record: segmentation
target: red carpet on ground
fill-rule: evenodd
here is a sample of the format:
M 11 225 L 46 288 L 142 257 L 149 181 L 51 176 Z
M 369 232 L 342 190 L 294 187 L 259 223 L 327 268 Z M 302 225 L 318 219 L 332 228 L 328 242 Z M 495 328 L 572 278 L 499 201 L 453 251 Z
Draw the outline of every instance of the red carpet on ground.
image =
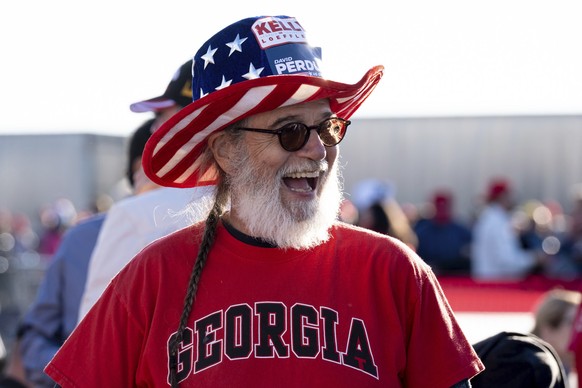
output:
M 582 291 L 582 279 L 567 281 L 547 278 L 540 276 L 533 276 L 518 282 L 486 281 L 476 281 L 468 277 L 438 277 L 439 281 L 450 304 L 455 312 L 530 312 L 542 294 L 554 288 L 559 288 Z

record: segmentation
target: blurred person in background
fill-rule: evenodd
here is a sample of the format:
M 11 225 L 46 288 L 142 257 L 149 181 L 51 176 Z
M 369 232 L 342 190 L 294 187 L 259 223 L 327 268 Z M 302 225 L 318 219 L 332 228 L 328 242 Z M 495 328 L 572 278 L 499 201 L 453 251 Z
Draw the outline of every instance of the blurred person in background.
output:
M 14 255 L 15 247 L 15 238 L 13 230 L 13 214 L 11 210 L 7 208 L 0 207 L 0 256 L 7 260 Z
M 20 351 L 27 378 L 35 387 L 54 387 L 54 382 L 43 372 L 44 368 L 76 326 L 81 298 L 84 291 L 89 261 L 106 215 L 102 212 L 82 220 L 65 232 L 51 262 L 47 268 L 32 305 L 24 316 L 19 329 L 21 340 Z M 141 158 L 145 145 L 151 134 L 151 129 L 154 119 L 150 119 L 135 130 L 129 139 L 127 150 L 127 165 L 125 171 L 130 187 L 137 192 L 142 191 L 144 182 L 135 182 L 134 177 L 137 167 L 141 168 Z
M 133 178 L 140 188 L 134 196 L 120 200 L 111 207 L 91 257 L 87 278 L 77 321 L 80 322 L 102 294 L 112 278 L 146 245 L 159 238 L 193 223 L 200 212 L 196 207 L 200 200 L 212 191 L 208 187 L 184 189 L 165 187 L 161 187 L 150 180 L 144 173 L 140 160 L 133 162 L 134 173 Z M 155 118 L 151 128 L 152 133 L 170 117 L 192 101 L 191 83 L 192 79 L 192 59 L 180 66 L 174 74 L 162 95 L 131 104 L 130 110 L 137 113 L 153 111 Z
M 409 221 L 409 219 L 395 198 L 394 188 L 392 184 L 375 179 L 369 179 L 358 182 L 354 189 L 353 200 L 358 210 L 358 218 L 356 224 L 357 225 L 376 232 L 394 237 L 408 245 L 411 249 L 416 250 L 418 242 L 417 237 Z
M 359 216 L 357 207 L 353 203 L 353 202 L 347 199 L 343 199 L 340 207 L 339 220 L 345 222 L 349 224 L 356 225 Z
M 16 258 L 25 253 L 38 251 L 39 237 L 33 230 L 30 219 L 26 214 L 18 212 L 14 212 L 6 208 L 0 208 L 0 257 L 9 258 Z
M 512 217 L 518 231 L 522 248 L 531 251 L 543 251 L 547 256 L 545 263 L 540 267 L 539 274 L 554 279 L 573 280 L 581 274 L 580 270 L 571 254 L 567 230 L 561 209 L 556 202 L 550 202 L 544 203 L 538 200 L 530 200 L 524 202 L 514 213 Z
M 511 281 L 523 279 L 532 274 L 540 272 L 549 259 L 541 250 L 526 250 L 522 247 L 518 232 L 512 223 L 511 212 L 514 206 L 513 191 L 507 179 L 495 179 L 490 182 L 486 198 L 486 204 L 478 216 L 473 228 L 473 241 L 471 245 L 471 276 L 478 280 L 504 280 Z
M 570 340 L 568 344 L 568 349 L 571 353 L 573 358 L 573 369 L 576 373 L 577 378 L 576 379 L 578 387 L 582 387 L 582 302 L 578 306 L 575 316 L 570 337 Z
M 16 260 L 20 260 L 22 255 L 28 252 L 35 253 L 38 246 L 38 236 L 32 230 L 27 216 L 4 207 L 0 207 L 0 311 L 3 317 L 0 329 L 0 388 L 30 388 L 26 379 L 20 349 L 20 339 L 21 335 L 17 323 L 21 313 L 11 297 L 11 286 L 10 273 Z
M 58 199 L 42 207 L 39 214 L 42 230 L 40 234 L 40 239 L 38 248 L 38 252 L 45 262 L 50 262 L 59 245 L 63 234 L 77 221 L 77 211 L 72 201 L 68 198 L 58 198 Z
M 565 369 L 566 375 L 568 375 L 575 370 L 574 356 L 569 347 L 572 337 L 576 315 L 582 299 L 582 294 L 577 291 L 561 289 L 553 289 L 543 294 L 534 308 L 534 324 L 531 333 L 537 336 L 551 345 L 557 353 Z
M 29 216 L 23 213 L 17 212 L 13 214 L 12 227 L 12 234 L 14 238 L 14 254 L 17 256 L 27 253 L 36 252 L 38 247 L 39 241 L 38 235 L 34 230 Z
M 417 254 L 430 265 L 437 275 L 470 275 L 470 254 L 472 235 L 471 229 L 455 218 L 453 210 L 454 202 L 453 194 L 448 190 L 443 189 L 435 191 L 430 202 L 432 206 L 413 227 L 418 239 Z
M 528 332 L 521 332 L 503 331 L 488 337 L 473 345 L 476 351 L 484 364 L 486 369 L 471 381 L 473 388 L 564 388 L 577 386 L 572 354 L 568 348 L 570 341 L 576 313 L 580 305 L 582 296 L 581 292 L 562 289 L 553 289 L 544 293 L 533 307 L 532 311 L 534 322 L 532 329 Z
M 582 268 L 582 183 L 578 183 L 572 187 L 572 192 L 573 208 L 569 214 L 568 227 L 567 249 L 572 259 L 578 268 Z M 569 349 L 574 353 L 575 368 L 577 372 L 577 378 L 578 386 L 582 388 L 582 303 L 578 308 L 574 324 Z
M 0 371 L 0 388 L 33 388 L 32 382 L 28 381 L 26 375 L 22 360 L 22 356 L 20 348 L 20 333 L 17 333 L 16 338 L 10 347 L 10 349 L 6 357 L 3 361 L 1 370 Z
M 568 215 L 566 237 L 564 243 L 564 250 L 569 256 L 572 262 L 575 266 L 578 274 L 582 274 L 582 183 L 572 186 L 572 203 L 573 207 Z

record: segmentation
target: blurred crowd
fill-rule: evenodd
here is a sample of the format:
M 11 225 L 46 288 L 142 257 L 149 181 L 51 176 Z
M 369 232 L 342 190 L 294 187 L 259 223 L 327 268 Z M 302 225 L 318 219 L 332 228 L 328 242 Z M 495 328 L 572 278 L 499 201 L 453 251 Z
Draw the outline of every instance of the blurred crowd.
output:
M 83 220 L 99 212 L 106 210 L 112 201 L 101 199 L 92 209 L 77 209 L 71 200 L 63 197 L 47 203 L 40 206 L 35 218 L 23 212 L 15 211 L 5 207 L 0 207 L 0 333 L 8 345 L 16 327 L 18 321 L 35 296 L 38 287 L 46 270 L 59 246 L 66 231 Z M 0 345 L 0 357 L 3 351 Z
M 80 221 L 92 215 L 105 210 L 111 205 L 112 200 L 107 201 L 100 199 L 92 209 L 77 209 L 70 199 L 63 197 L 42 205 L 39 209 L 36 220 L 23 212 L 14 211 L 5 207 L 0 207 L 0 274 L 8 271 L 12 265 L 18 267 L 24 266 L 28 267 L 48 264 L 59 246 L 62 237 L 65 232 Z
M 552 200 L 529 199 L 515 204 L 515 192 L 509 181 L 502 179 L 493 179 L 470 219 L 461 219 L 456 213 L 454 192 L 447 188 L 436 188 L 425 203 L 417 204 L 397 200 L 395 187 L 389 182 L 373 179 L 360 181 L 344 201 L 340 217 L 343 221 L 395 237 L 414 249 L 422 259 L 430 265 L 437 275 L 452 275 L 486 277 L 496 280 L 503 278 L 518 280 L 530 275 L 539 275 L 568 280 L 578 278 L 582 272 L 582 183 L 572 188 L 571 211 L 565 213 L 560 202 Z M 101 201 L 91 209 L 76 209 L 72 201 L 66 198 L 61 198 L 41 206 L 37 220 L 32 220 L 28 215 L 5 208 L 0 208 L 0 275 L 12 269 L 26 267 L 41 267 L 49 262 L 57 249 L 65 231 L 82 220 L 108 209 L 112 202 Z M 500 203 L 520 251 L 533 255 L 534 259 L 514 272 L 506 274 L 494 272 L 491 277 L 479 271 L 475 246 L 482 232 L 478 229 L 481 218 L 489 208 Z M 499 262 L 500 266 L 511 267 L 511 262 Z
M 417 205 L 397 200 L 395 187 L 391 183 L 374 179 L 359 182 L 344 202 L 341 217 L 344 221 L 395 237 L 414 249 L 423 260 L 429 264 L 438 276 L 470 276 L 482 280 L 520 280 L 532 275 L 546 276 L 553 279 L 571 280 L 576 279 L 582 274 L 582 184 L 573 186 L 571 194 L 571 210 L 566 212 L 559 202 L 552 200 L 528 199 L 521 202 L 516 202 L 517 194 L 509 179 L 493 178 L 468 220 L 460 218 L 455 207 L 455 193 L 447 188 L 435 188 L 425 203 Z
M 569 280 L 579 277 L 582 273 L 582 183 L 572 188 L 571 211 L 565 213 L 561 204 L 553 200 L 530 199 L 515 204 L 515 192 L 510 182 L 504 179 L 493 179 L 470 219 L 462 219 L 457 215 L 455 205 L 455 193 L 446 188 L 436 188 L 425 203 L 417 204 L 397 200 L 395 187 L 389 182 L 373 179 L 360 181 L 344 201 L 340 217 L 343 221 L 395 237 L 414 249 L 422 259 L 429 264 L 437 275 L 457 275 L 481 278 L 518 280 L 530 275 L 542 275 L 554 278 Z M 49 262 L 57 249 L 65 231 L 82 220 L 108 209 L 112 202 L 100 201 L 94 208 L 78 210 L 68 198 L 60 198 L 41 207 L 36 220 L 32 220 L 28 215 L 5 208 L 0 208 L 0 275 L 21 267 L 41 267 Z M 519 250 L 533 258 L 530 262 L 518 267 L 517 271 L 504 273 L 495 271 L 490 276 L 479 269 L 482 264 L 476 262 L 479 253 L 475 247 L 481 237 L 480 223 L 489 208 L 497 206 L 504 211 Z M 514 265 L 510 262 L 498 262 L 506 269 Z M 488 236 L 502 240 L 504 236 Z M 494 261 L 494 257 L 483 260 Z

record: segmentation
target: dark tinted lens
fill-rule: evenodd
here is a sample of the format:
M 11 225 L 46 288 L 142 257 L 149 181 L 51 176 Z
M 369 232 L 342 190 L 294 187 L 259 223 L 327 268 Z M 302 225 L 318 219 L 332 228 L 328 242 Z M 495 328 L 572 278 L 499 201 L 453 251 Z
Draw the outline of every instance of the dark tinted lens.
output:
M 288 151 L 294 151 L 298 150 L 303 147 L 305 143 L 308 130 L 307 126 L 301 123 L 291 123 L 286 125 L 280 129 L 280 140 L 282 147 Z
M 319 135 L 324 145 L 329 147 L 337 145 L 343 138 L 346 132 L 347 127 L 346 122 L 340 119 L 336 118 L 331 118 L 321 123 L 319 129 Z

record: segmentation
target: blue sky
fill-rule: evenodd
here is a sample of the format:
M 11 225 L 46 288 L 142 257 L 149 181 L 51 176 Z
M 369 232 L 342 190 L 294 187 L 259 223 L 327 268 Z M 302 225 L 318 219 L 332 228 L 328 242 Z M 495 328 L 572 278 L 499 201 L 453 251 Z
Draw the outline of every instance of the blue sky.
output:
M 263 1 L 232 2 L 207 2 L 176 0 L 104 0 L 97 2 L 78 0 L 20 0 L 0 3 L 1 68 L 0 75 L 0 103 L 2 107 L 0 133 L 55 133 L 78 132 L 127 135 L 150 116 L 130 112 L 129 103 L 161 94 L 177 67 L 188 59 L 211 34 L 238 19 L 261 14 L 284 14 L 295 16 L 309 33 L 311 43 L 323 46 L 325 77 L 343 82 L 356 82 L 370 66 L 381 64 L 387 68 L 384 79 L 355 117 L 386 117 L 484 115 L 582 114 L 582 53 L 580 49 L 582 1 L 501 0 L 479 1 L 454 0 L 360 1 L 330 8 L 328 2 L 300 0 L 265 7 Z

